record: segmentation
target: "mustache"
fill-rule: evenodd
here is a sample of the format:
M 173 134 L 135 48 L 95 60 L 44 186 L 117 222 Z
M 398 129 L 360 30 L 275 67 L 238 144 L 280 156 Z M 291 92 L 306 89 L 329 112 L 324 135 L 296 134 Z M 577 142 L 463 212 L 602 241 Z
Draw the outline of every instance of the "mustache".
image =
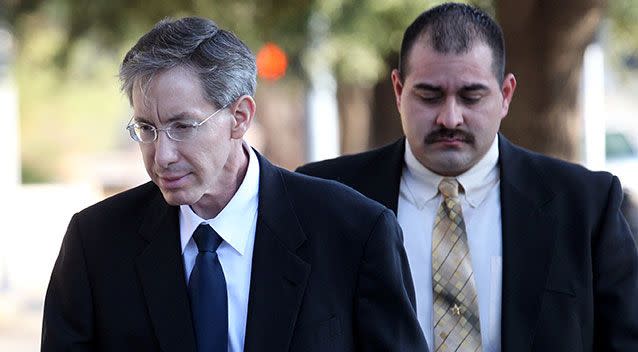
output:
M 475 143 L 475 137 L 471 133 L 460 130 L 451 129 L 443 128 L 430 132 L 424 139 L 425 144 L 432 144 L 443 140 L 450 139 L 459 139 L 466 143 L 471 144 Z

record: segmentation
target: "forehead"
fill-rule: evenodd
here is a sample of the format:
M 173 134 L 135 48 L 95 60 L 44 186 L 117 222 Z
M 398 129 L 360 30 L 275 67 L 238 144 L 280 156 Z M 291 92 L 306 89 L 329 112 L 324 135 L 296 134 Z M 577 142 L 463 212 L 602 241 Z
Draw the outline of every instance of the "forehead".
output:
M 192 108 L 204 108 L 211 105 L 206 101 L 203 88 L 197 75 L 190 70 L 179 66 L 168 70 L 161 71 L 147 79 L 136 79 L 133 86 L 132 97 L 133 108 L 137 114 L 142 116 L 156 114 L 172 114 L 179 113 Z
M 467 52 L 461 53 L 442 53 L 435 50 L 425 41 L 419 39 L 414 45 L 408 54 L 406 70 L 404 81 L 425 81 L 432 84 L 441 85 L 451 84 L 456 85 L 460 84 L 463 85 L 481 83 L 485 85 L 498 84 L 494 75 L 492 68 L 493 57 L 491 49 L 486 44 L 479 42 L 473 45 Z

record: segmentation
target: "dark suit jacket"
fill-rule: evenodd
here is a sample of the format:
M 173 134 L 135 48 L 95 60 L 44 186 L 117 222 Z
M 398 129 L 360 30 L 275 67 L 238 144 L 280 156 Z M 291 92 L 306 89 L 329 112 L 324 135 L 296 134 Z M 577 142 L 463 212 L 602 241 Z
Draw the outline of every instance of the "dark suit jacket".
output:
M 517 147 L 499 134 L 503 259 L 502 302 L 502 350 L 515 352 L 534 351 L 638 351 L 638 256 L 627 225 L 619 209 L 623 195 L 618 179 L 605 172 L 591 172 L 579 166 L 549 158 Z M 297 171 L 329 179 L 334 179 L 352 187 L 396 212 L 406 142 L 402 139 L 395 143 L 376 150 L 303 166 Z
M 423 351 L 427 350 L 413 307 L 413 288 L 400 230 L 393 214 L 386 208 L 337 183 L 288 172 L 274 166 L 259 155 L 260 169 L 258 217 L 254 250 L 244 351 Z M 42 351 L 148 351 L 187 352 L 196 350 L 179 237 L 178 207 L 167 205 L 157 187 L 151 182 L 103 201 L 80 212 L 72 218 L 53 271 L 45 302 L 42 344 Z

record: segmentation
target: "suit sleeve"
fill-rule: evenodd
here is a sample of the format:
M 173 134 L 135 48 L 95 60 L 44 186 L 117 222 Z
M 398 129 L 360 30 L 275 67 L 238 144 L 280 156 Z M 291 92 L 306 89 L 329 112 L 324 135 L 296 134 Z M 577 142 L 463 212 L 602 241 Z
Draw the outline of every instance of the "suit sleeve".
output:
M 638 253 L 629 228 L 621 212 L 622 192 L 618 179 L 614 176 L 608 195 L 608 202 L 597 236 L 592 239 L 592 246 L 595 299 L 594 306 L 594 351 L 638 351 Z
M 389 210 L 385 210 L 379 217 L 366 243 L 358 277 L 357 290 L 356 315 L 357 351 L 428 351 L 426 343 L 418 322 L 413 303 L 414 291 L 408 262 L 401 239 L 401 230 L 395 218 Z
M 87 273 L 85 255 L 80 234 L 77 213 L 71 220 L 65 236 L 53 270 L 45 299 L 41 347 L 41 352 L 58 351 L 92 351 L 91 343 L 93 338 L 93 317 L 91 292 Z

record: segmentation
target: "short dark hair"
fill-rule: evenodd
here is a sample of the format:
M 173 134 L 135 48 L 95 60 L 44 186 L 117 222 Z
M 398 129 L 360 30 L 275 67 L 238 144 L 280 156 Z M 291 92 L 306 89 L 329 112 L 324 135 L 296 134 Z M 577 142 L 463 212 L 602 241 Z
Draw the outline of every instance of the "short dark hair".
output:
M 256 68 L 255 57 L 248 47 L 231 32 L 221 29 L 212 20 L 195 17 L 188 17 L 175 20 L 165 19 L 159 22 L 134 45 L 125 56 L 120 69 L 120 77 L 122 87 L 132 104 L 132 90 L 136 80 L 143 79 L 146 85 L 156 74 L 175 67 L 180 66 L 192 71 L 199 77 L 206 99 L 219 108 L 226 106 L 243 95 L 253 96 L 256 88 Z
M 424 35 L 433 49 L 444 54 L 450 53 L 461 54 L 468 52 L 477 41 L 483 42 L 491 49 L 493 56 L 492 69 L 499 84 L 503 81 L 505 68 L 505 52 L 503 34 L 499 25 L 486 13 L 479 8 L 464 4 L 456 3 L 446 3 L 428 10 L 419 15 L 405 31 L 402 42 L 399 60 L 399 73 L 403 80 L 407 72 L 407 58 L 416 40 Z

